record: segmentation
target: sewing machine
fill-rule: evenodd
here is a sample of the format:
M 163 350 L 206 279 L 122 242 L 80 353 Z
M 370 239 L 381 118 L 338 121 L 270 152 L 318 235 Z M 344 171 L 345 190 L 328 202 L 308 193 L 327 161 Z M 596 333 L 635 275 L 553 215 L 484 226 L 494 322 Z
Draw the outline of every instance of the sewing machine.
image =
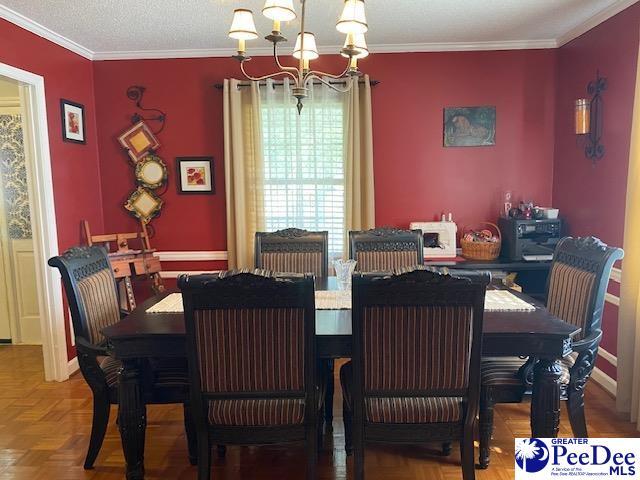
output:
M 456 258 L 456 240 L 457 226 L 455 222 L 451 221 L 440 221 L 438 222 L 412 222 L 409 229 L 419 229 L 422 231 L 424 240 L 424 254 L 425 258 Z

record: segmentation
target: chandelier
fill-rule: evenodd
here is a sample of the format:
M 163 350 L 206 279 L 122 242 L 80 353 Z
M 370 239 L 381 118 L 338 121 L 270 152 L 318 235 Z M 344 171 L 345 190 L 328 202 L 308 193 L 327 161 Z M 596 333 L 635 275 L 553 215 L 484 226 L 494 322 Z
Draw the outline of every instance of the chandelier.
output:
M 278 44 L 286 40 L 281 31 L 281 24 L 295 19 L 297 15 L 293 5 L 293 0 L 266 0 L 261 13 L 274 22 L 272 32 L 264 38 L 273 44 L 273 55 L 278 71 L 258 77 L 250 75 L 245 71 L 245 63 L 252 58 L 247 55 L 246 41 L 258 38 L 252 11 L 247 9 L 235 9 L 229 37 L 238 40 L 237 54 L 232 57 L 239 61 L 241 70 L 246 78 L 253 81 L 261 81 L 269 78 L 291 76 L 295 82 L 291 92 L 297 100 L 298 114 L 303 108 L 302 100 L 308 96 L 309 82 L 318 81 L 337 91 L 344 93 L 351 88 L 352 82 L 346 82 L 346 88 L 339 88 L 333 83 L 326 80 L 326 78 L 337 79 L 361 75 L 356 62 L 369 54 L 364 35 L 368 30 L 365 13 L 364 0 L 345 0 L 342 13 L 335 28 L 346 35 L 345 43 L 339 54 L 348 59 L 345 70 L 337 75 L 310 69 L 310 62 L 319 58 L 314 34 L 305 30 L 305 0 L 301 0 L 301 15 L 300 28 L 292 55 L 298 62 L 298 67 L 281 65 L 278 52 Z

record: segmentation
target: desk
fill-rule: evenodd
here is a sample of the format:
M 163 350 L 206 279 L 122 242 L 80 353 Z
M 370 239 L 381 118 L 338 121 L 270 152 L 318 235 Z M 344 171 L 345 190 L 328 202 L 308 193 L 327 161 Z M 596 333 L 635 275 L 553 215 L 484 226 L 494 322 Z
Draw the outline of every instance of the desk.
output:
M 112 354 L 124 363 L 119 378 L 119 402 L 118 421 L 127 468 L 127 480 L 136 480 L 144 478 L 143 456 L 146 421 L 146 410 L 143 400 L 138 363 L 141 358 L 160 357 L 184 358 L 186 354 L 185 345 L 185 327 L 182 313 L 148 313 L 144 311 L 169 294 L 164 293 L 155 296 L 140 304 L 126 319 L 103 330 Z M 485 312 L 483 334 L 483 354 L 492 356 L 515 355 L 537 356 L 540 360 L 535 366 L 531 414 L 532 436 L 537 437 L 555 437 L 558 431 L 560 415 L 560 372 L 559 359 L 571 353 L 571 339 L 579 332 L 578 328 L 553 316 L 538 303 L 539 308 L 532 312 Z M 319 309 L 316 313 L 317 352 L 320 358 L 347 358 L 351 356 L 351 310 L 332 311 Z M 335 279 L 317 279 L 316 289 L 334 289 Z

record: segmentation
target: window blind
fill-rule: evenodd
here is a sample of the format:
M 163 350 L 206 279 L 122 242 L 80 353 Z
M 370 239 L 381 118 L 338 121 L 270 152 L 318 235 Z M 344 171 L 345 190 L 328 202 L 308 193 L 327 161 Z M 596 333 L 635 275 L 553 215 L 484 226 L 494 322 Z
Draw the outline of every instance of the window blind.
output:
M 330 93 L 317 93 L 306 101 L 301 116 L 296 111 L 287 92 L 279 91 L 276 97 L 263 102 L 261 106 L 264 156 L 264 200 L 265 226 L 268 231 L 294 227 L 315 231 L 329 231 L 329 255 L 335 257 L 342 255 L 345 224 L 344 109 L 342 99 Z

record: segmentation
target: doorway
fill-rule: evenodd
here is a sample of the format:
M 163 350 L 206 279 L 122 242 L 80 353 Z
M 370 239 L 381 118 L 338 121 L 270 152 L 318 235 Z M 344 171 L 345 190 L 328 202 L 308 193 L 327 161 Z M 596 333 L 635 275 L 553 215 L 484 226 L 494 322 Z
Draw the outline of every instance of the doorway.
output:
M 16 81 L 0 76 L 0 343 L 18 345 L 42 345 L 35 262 L 33 231 L 31 221 L 29 191 L 29 180 L 27 172 L 27 159 L 28 151 L 25 147 L 25 113 L 21 100 L 20 84 Z
M 61 282 L 58 274 L 46 266 L 47 259 L 58 254 L 58 244 L 50 158 L 44 78 L 38 75 L 0 63 L 0 318 L 0 341 L 5 343 L 41 345 L 45 380 L 63 381 L 69 378 L 70 363 L 67 358 L 67 351 Z

